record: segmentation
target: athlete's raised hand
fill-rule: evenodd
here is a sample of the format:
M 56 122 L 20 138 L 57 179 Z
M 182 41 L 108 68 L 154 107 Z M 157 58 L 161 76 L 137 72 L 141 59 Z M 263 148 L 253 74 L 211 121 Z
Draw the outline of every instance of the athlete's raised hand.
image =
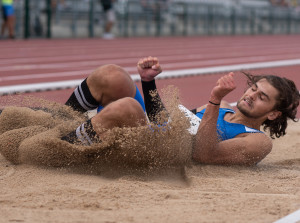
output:
M 137 66 L 138 72 L 140 76 L 142 81 L 152 81 L 158 74 L 162 72 L 162 69 L 157 58 L 149 56 L 150 57 L 144 58 L 139 60 Z
M 216 85 L 213 89 L 211 93 L 211 100 L 215 103 L 220 103 L 221 101 L 225 96 L 236 88 L 236 85 L 234 81 L 234 74 L 235 73 L 231 72 L 230 73 L 222 77 L 218 80 Z

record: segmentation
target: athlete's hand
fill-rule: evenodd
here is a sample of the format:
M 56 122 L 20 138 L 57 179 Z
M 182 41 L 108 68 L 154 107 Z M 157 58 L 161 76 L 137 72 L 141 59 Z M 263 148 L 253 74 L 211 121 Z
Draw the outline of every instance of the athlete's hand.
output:
M 137 66 L 138 72 L 140 76 L 142 81 L 152 81 L 158 74 L 162 72 L 162 69 L 157 58 L 149 56 L 150 57 L 144 58 L 139 60 Z
M 231 72 L 230 73 L 222 77 L 218 80 L 216 85 L 213 89 L 211 93 L 211 97 L 210 100 L 215 103 L 220 103 L 221 101 L 225 96 L 236 88 L 236 85 L 234 81 L 234 74 L 235 73 Z

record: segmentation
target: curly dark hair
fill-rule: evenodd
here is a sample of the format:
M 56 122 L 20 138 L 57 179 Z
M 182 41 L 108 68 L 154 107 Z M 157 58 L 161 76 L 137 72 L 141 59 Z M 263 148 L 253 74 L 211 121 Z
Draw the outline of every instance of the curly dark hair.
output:
M 276 103 L 274 109 L 283 113 L 279 117 L 274 120 L 267 120 L 263 122 L 263 128 L 265 131 L 269 128 L 270 135 L 274 140 L 274 135 L 278 138 L 286 134 L 287 122 L 289 118 L 295 122 L 299 121 L 296 117 L 297 112 L 297 108 L 299 104 L 300 95 L 298 90 L 294 82 L 286 78 L 273 75 L 253 75 L 249 73 L 241 72 L 248 77 L 247 84 L 249 86 L 251 86 L 257 82 L 262 79 L 266 79 L 273 87 L 277 89 L 279 93 L 276 99 Z

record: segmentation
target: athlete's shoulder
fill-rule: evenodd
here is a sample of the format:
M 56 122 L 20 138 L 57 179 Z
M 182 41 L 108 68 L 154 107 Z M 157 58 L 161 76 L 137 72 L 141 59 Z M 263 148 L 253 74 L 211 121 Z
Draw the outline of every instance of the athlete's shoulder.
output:
M 227 101 L 223 101 L 223 99 L 220 104 L 220 108 L 229 109 L 233 110 L 233 108 Z

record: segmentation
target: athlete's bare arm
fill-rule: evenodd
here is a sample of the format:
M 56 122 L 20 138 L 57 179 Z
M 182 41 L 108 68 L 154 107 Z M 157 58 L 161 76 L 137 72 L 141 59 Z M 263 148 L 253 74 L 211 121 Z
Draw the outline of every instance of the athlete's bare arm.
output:
M 208 103 L 206 109 L 196 136 L 196 141 L 193 153 L 193 159 L 201 163 L 212 164 L 219 164 L 232 165 L 236 164 L 241 165 L 252 165 L 258 162 L 266 156 L 272 150 L 272 144 L 269 138 L 262 133 L 248 134 L 242 134 L 235 138 L 219 142 L 217 131 L 217 121 L 219 113 L 219 106 Z M 235 89 L 236 87 L 234 82 L 233 73 L 231 73 L 219 79 L 216 86 L 214 88 L 211 93 L 210 101 L 216 104 L 220 103 L 223 97 Z
M 204 164 L 211 164 L 234 165 L 252 165 L 256 164 L 264 158 L 271 152 L 272 146 L 272 142 L 267 136 L 262 133 L 257 133 L 253 134 L 249 133 L 243 137 L 235 137 L 235 138 L 219 142 L 212 146 L 208 144 L 207 140 L 202 141 L 198 141 L 193 156 L 194 160 Z
M 232 108 L 227 102 L 221 100 L 230 92 L 236 88 L 233 78 L 233 73 L 231 73 L 218 80 L 217 85 L 212 91 L 210 101 L 217 104 L 220 103 L 220 107 L 209 103 L 197 109 L 199 111 L 206 107 L 206 111 L 202 120 L 196 136 L 196 143 L 193 154 L 193 159 L 199 162 L 209 164 L 226 164 L 231 165 L 235 164 L 244 165 L 251 165 L 256 163 L 263 159 L 272 149 L 272 144 L 269 138 L 265 135 L 261 133 L 249 134 L 244 134 L 232 139 L 220 142 L 219 142 L 217 134 L 217 120 L 219 113 L 219 107 L 226 108 Z M 162 70 L 156 57 L 149 57 L 140 60 L 137 65 L 138 71 L 141 77 L 142 81 L 147 82 L 153 81 L 153 80 Z
M 158 122 L 165 121 L 160 115 L 159 119 L 159 115 L 162 111 L 166 111 L 166 110 L 157 91 L 154 77 L 155 78 L 158 74 L 162 72 L 162 70 L 158 60 L 156 57 L 148 57 L 139 60 L 137 65 L 138 73 L 140 74 L 143 92 L 146 111 L 149 121 L 157 123 Z M 157 92 L 154 95 L 153 92 Z M 167 111 L 165 114 L 167 115 Z

